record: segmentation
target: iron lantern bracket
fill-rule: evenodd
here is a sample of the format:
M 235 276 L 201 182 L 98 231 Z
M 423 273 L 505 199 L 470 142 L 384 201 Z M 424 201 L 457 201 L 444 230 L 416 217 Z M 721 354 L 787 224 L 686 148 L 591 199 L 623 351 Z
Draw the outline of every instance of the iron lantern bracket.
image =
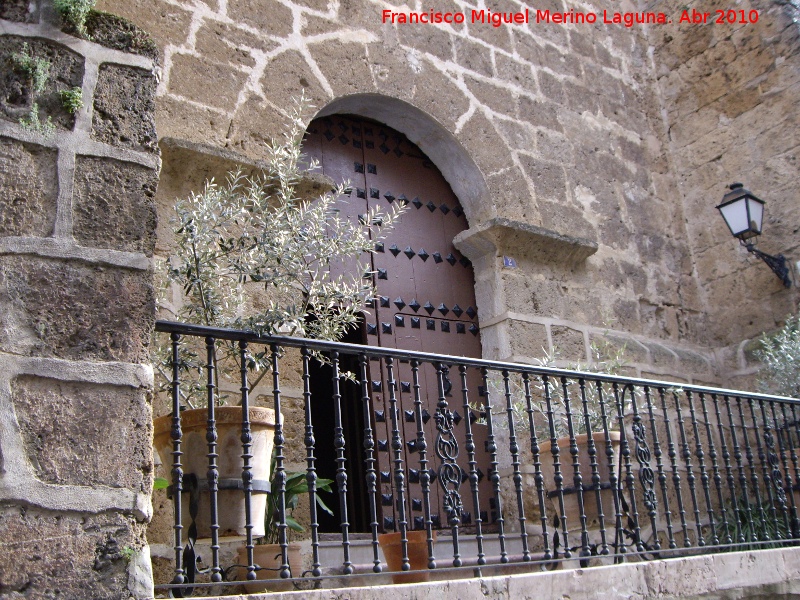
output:
M 782 281 L 786 288 L 791 288 L 791 281 L 789 277 L 789 268 L 785 257 L 781 254 L 774 256 L 767 254 L 757 249 L 753 243 L 740 240 L 740 243 L 751 253 L 765 262 L 770 268 Z

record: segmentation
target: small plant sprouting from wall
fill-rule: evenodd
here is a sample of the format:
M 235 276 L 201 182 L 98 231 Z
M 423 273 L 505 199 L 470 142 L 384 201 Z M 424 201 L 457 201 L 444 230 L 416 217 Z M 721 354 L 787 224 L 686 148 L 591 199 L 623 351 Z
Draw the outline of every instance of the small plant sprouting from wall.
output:
M 48 80 L 51 64 L 49 60 L 43 58 L 35 57 L 31 52 L 27 43 L 24 43 L 21 52 L 16 52 L 12 54 L 13 63 L 16 70 L 26 75 L 31 85 L 34 96 L 40 94 L 44 91 Z
M 50 115 L 44 122 L 39 117 L 39 105 L 35 102 L 31 105 L 31 110 L 28 117 L 20 119 L 19 123 L 26 130 L 41 134 L 46 137 L 51 137 L 55 132 L 55 126 Z
M 63 90 L 59 93 L 61 98 L 62 106 L 68 113 L 73 115 L 81 109 L 84 105 L 82 98 L 82 89 L 77 86 L 66 90 Z
M 800 314 L 788 317 L 784 326 L 775 334 L 761 337 L 761 348 L 755 352 L 755 357 L 765 365 L 759 376 L 759 386 L 763 391 L 791 397 L 800 398 Z
M 72 25 L 79 36 L 89 39 L 86 27 L 86 21 L 95 4 L 95 0 L 53 0 L 53 6 L 59 13 L 64 21 Z

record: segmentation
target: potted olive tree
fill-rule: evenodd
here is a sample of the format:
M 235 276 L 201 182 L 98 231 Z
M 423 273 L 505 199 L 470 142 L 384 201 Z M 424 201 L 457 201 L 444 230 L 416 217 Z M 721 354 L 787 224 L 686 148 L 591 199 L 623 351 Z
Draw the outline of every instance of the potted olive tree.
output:
M 301 197 L 300 186 L 317 164 L 304 162 L 301 150 L 305 116 L 310 106 L 303 96 L 290 107 L 288 129 L 282 138 L 266 144 L 264 171 L 248 178 L 238 172 L 230 173 L 223 184 L 208 180 L 202 190 L 176 203 L 173 224 L 175 251 L 157 270 L 164 291 L 180 289 L 180 301 L 172 303 L 172 314 L 184 322 L 208 326 L 241 329 L 267 335 L 277 333 L 338 341 L 358 320 L 375 291 L 366 258 L 404 207 L 396 205 L 386 213 L 376 208 L 356 221 L 341 217 L 335 203 L 348 192 L 345 185 L 327 186 L 328 191 L 314 198 Z M 207 468 L 205 442 L 208 378 L 212 378 L 215 402 L 221 405 L 230 401 L 224 389 L 238 390 L 241 385 L 240 349 L 233 342 L 217 341 L 210 353 L 203 339 L 189 337 L 181 343 L 178 366 L 184 383 L 181 389 L 183 441 L 182 445 L 184 474 L 204 481 Z M 242 411 L 240 405 L 217 408 L 219 466 L 230 465 L 232 478 L 241 477 L 241 445 Z M 253 442 L 251 467 L 254 478 L 269 482 L 273 427 L 277 416 L 267 407 L 251 407 L 249 417 L 254 433 L 261 434 Z M 153 360 L 157 373 L 164 376 L 162 390 L 169 392 L 173 365 L 169 339 L 156 339 Z M 154 420 L 156 447 L 166 466 L 172 464 L 171 414 Z M 251 392 L 271 368 L 268 350 L 245 355 Z M 224 524 L 219 535 L 244 535 L 244 507 L 221 506 L 219 515 L 241 515 L 233 522 Z M 266 496 L 253 495 L 254 536 L 265 535 Z M 198 538 L 209 537 L 209 528 L 198 521 Z M 230 497 L 243 500 L 243 494 L 233 492 Z M 351 271 L 342 273 L 342 265 L 350 265 Z

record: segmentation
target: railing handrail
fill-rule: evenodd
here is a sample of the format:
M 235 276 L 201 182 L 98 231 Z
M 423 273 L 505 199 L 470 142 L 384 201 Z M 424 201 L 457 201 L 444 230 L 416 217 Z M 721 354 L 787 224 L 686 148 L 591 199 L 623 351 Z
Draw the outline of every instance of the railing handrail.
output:
M 800 405 L 800 399 L 796 398 L 691 384 L 573 370 L 459 356 L 438 354 L 324 340 L 285 336 L 262 335 L 252 331 L 213 327 L 162 320 L 157 320 L 155 324 L 156 331 L 164 333 L 176 333 L 182 335 L 191 335 L 269 345 L 274 344 L 279 346 L 343 352 L 347 354 L 357 355 L 362 354 L 388 356 L 399 359 L 415 359 L 421 362 L 453 364 L 511 372 L 553 376 L 660 389 L 677 389 L 699 393 L 750 399 L 776 401 Z

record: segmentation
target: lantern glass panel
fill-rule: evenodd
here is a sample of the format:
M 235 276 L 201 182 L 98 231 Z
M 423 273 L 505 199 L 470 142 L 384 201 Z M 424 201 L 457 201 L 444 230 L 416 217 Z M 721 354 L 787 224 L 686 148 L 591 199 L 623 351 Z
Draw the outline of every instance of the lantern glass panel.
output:
M 762 229 L 763 209 L 763 203 L 757 200 L 750 198 L 748 202 L 750 215 L 750 229 L 754 232 L 753 235 L 757 235 L 761 233 Z
M 747 233 L 749 229 L 747 214 L 746 198 L 743 197 L 735 201 L 726 205 L 719 206 L 719 209 L 729 228 L 734 236 L 739 237 L 743 234 Z

